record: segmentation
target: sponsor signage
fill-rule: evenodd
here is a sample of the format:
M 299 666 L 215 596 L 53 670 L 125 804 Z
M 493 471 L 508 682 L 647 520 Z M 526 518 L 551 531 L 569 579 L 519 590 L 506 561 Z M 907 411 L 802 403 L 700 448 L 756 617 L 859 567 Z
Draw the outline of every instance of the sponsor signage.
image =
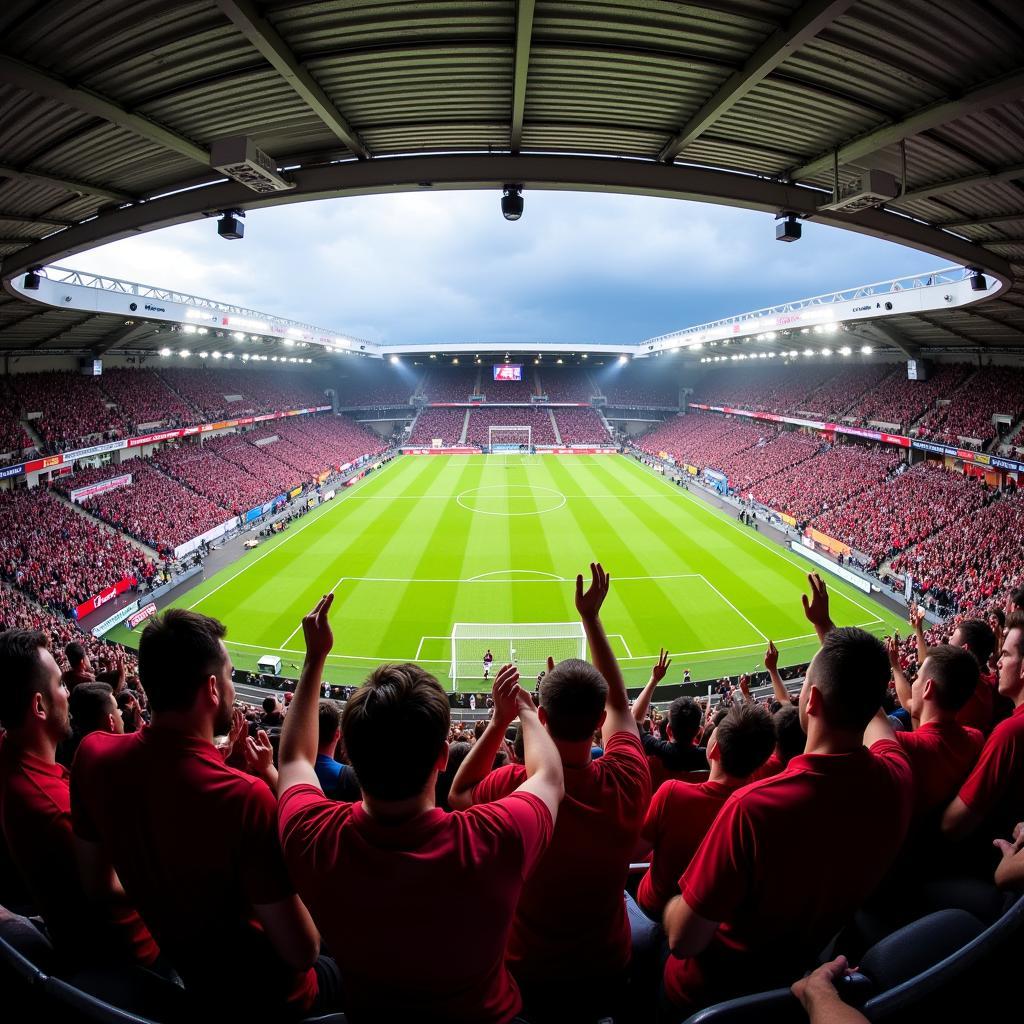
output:
M 856 574 L 840 566 L 825 556 L 816 551 L 810 545 L 814 542 L 809 538 L 804 538 L 805 543 L 791 541 L 790 546 L 793 551 L 807 558 L 822 568 L 846 581 L 865 593 L 871 594 L 871 587 L 869 583 Z
M 302 486 L 300 485 L 295 487 L 288 492 L 288 498 L 291 499 L 296 497 L 302 493 Z
M 95 637 L 99 637 L 103 635 L 115 626 L 129 618 L 132 614 L 138 610 L 140 602 L 138 600 L 134 600 L 96 626 L 93 627 L 90 632 Z M 155 604 L 152 606 L 155 611 Z
M 140 624 L 156 613 L 157 607 L 155 603 L 151 602 L 127 618 L 127 624 L 130 629 L 134 629 Z
M 69 497 L 72 502 L 80 502 L 88 498 L 132 484 L 133 475 L 129 473 L 107 479 L 91 485 L 74 489 L 69 492 Z
M 74 618 L 82 619 L 98 609 L 118 595 L 127 591 L 138 583 L 135 576 L 126 576 L 114 584 L 106 588 L 78 606 L 74 611 Z
M 5 479 L 23 474 L 25 470 L 25 464 L 23 463 L 0 468 L 0 479 Z

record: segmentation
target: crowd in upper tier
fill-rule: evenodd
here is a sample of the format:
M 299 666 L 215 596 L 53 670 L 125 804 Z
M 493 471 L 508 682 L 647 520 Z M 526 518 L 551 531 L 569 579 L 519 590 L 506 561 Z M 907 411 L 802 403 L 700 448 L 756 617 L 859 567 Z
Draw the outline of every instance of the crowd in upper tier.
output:
M 0 847 L 8 867 L 0 876 L 0 903 L 43 920 L 45 938 L 24 918 L 3 918 L 27 928 L 73 978 L 101 977 L 113 1002 L 135 997 L 139 966 L 168 981 L 159 1015 L 292 1021 L 342 1010 L 349 1021 L 416 1019 L 487 1024 L 681 1021 L 716 1001 L 790 985 L 816 1023 L 864 1021 L 840 1000 L 833 985 L 882 936 L 964 898 L 965 881 L 997 909 L 1024 889 L 1024 587 L 1003 590 L 993 622 L 962 620 L 948 636 L 927 638 L 916 608 L 911 615 L 915 660 L 862 629 L 834 625 L 826 584 L 812 574 L 803 611 L 820 644 L 796 697 L 783 684 L 774 643 L 763 655 L 775 700 L 755 701 L 745 678 L 716 709 L 681 695 L 661 714 L 650 707 L 672 664 L 664 650 L 632 704 L 600 614 L 612 583 L 598 563 L 576 583 L 575 604 L 591 660 L 550 661 L 538 681 L 521 679 L 516 665 L 495 666 L 488 714 L 470 730 L 454 725 L 442 683 L 415 664 L 375 666 L 343 707 L 319 697 L 338 622 L 328 594 L 300 622 L 306 655 L 291 703 L 267 697 L 261 711 L 238 702 L 222 623 L 195 612 L 173 609 L 146 624 L 136 665 L 50 637 L 0 589 Z M 226 984 L 251 975 L 256 964 L 259 984 Z

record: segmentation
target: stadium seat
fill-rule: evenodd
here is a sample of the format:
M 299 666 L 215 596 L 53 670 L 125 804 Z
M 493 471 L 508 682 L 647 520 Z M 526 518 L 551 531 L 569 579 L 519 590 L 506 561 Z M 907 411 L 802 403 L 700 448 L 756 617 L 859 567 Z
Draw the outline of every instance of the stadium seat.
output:
M 764 1024 L 767 1020 L 775 1024 L 805 1024 L 806 1016 L 799 1002 L 787 987 L 727 1000 L 702 1009 L 685 1020 L 685 1024 Z
M 985 929 L 972 915 L 960 910 L 941 911 L 901 929 L 871 949 L 860 965 L 862 971 L 872 979 L 881 991 L 864 1005 L 864 1013 L 872 1022 L 893 1018 L 938 993 L 957 991 L 959 979 L 972 968 L 999 955 L 1007 943 L 1019 932 L 1024 921 L 1024 895 L 1021 895 L 994 924 Z

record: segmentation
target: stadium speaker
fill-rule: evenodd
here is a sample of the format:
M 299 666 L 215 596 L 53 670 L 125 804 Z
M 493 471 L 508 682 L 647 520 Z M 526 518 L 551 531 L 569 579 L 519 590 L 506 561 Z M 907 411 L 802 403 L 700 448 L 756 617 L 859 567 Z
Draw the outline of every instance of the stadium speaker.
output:
M 784 242 L 793 242 L 799 240 L 802 235 L 802 226 L 794 215 L 790 214 L 776 224 L 776 240 Z
M 223 238 L 234 240 L 240 239 L 244 237 L 244 226 L 240 218 L 244 217 L 244 212 L 240 211 L 224 211 L 221 217 L 218 221 L 217 228 L 219 236 Z
M 987 291 L 987 281 L 983 273 L 979 270 L 972 268 L 973 272 L 970 279 L 971 289 L 974 291 Z
M 41 278 L 38 272 L 38 268 L 33 268 L 24 277 L 23 285 L 26 290 L 39 290 Z
M 505 185 L 501 201 L 502 216 L 508 221 L 516 221 L 522 217 L 524 206 L 524 199 L 522 195 L 522 185 Z

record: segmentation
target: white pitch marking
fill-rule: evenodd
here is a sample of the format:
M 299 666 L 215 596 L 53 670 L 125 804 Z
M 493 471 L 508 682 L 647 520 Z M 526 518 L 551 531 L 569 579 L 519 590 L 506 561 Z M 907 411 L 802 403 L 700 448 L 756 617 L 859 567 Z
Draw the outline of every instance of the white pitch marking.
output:
M 731 601 L 713 584 L 703 574 L 701 577 L 708 586 L 738 615 L 757 633 L 761 636 L 763 640 L 767 643 L 769 640 L 768 636 L 764 633 Z
M 761 546 L 773 552 L 776 556 L 797 568 L 806 576 L 806 566 L 796 562 L 784 554 L 778 545 L 763 540 L 747 528 L 739 526 L 728 516 L 685 491 L 675 487 L 660 475 L 649 471 L 640 464 L 636 464 L 641 466 L 641 472 L 664 484 L 671 489 L 673 493 L 685 498 L 705 511 L 731 527 Z M 859 601 L 842 592 L 841 596 L 869 615 L 873 616 L 872 624 L 885 622 L 873 609 L 863 605 Z
M 288 642 L 299 632 L 302 627 L 301 619 L 299 624 L 289 635 L 284 642 L 281 649 L 285 648 Z M 335 585 L 327 592 L 333 594 L 346 578 L 344 576 L 339 578 Z
M 477 575 L 461 582 L 484 582 L 486 577 L 511 575 L 516 574 L 524 574 L 542 576 L 558 582 L 568 582 L 565 578 L 554 574 L 541 571 L 525 569 L 510 569 L 506 570 L 497 570 Z M 532 582 L 530 581 L 499 581 L 502 582 Z M 533 582 L 545 582 L 549 580 L 538 580 Z
M 266 557 L 279 549 L 310 526 L 329 515 L 332 509 L 330 508 L 325 512 L 291 532 L 280 542 L 251 561 L 247 562 L 240 570 L 229 577 L 217 586 L 202 596 L 194 603 L 188 606 L 188 610 L 192 610 L 212 595 Z M 359 492 L 353 488 L 348 490 L 348 493 L 332 500 L 331 507 L 339 506 L 349 499 L 351 495 Z M 379 470 L 369 479 L 376 480 L 385 470 Z M 389 465 L 399 464 L 399 460 L 395 459 Z

